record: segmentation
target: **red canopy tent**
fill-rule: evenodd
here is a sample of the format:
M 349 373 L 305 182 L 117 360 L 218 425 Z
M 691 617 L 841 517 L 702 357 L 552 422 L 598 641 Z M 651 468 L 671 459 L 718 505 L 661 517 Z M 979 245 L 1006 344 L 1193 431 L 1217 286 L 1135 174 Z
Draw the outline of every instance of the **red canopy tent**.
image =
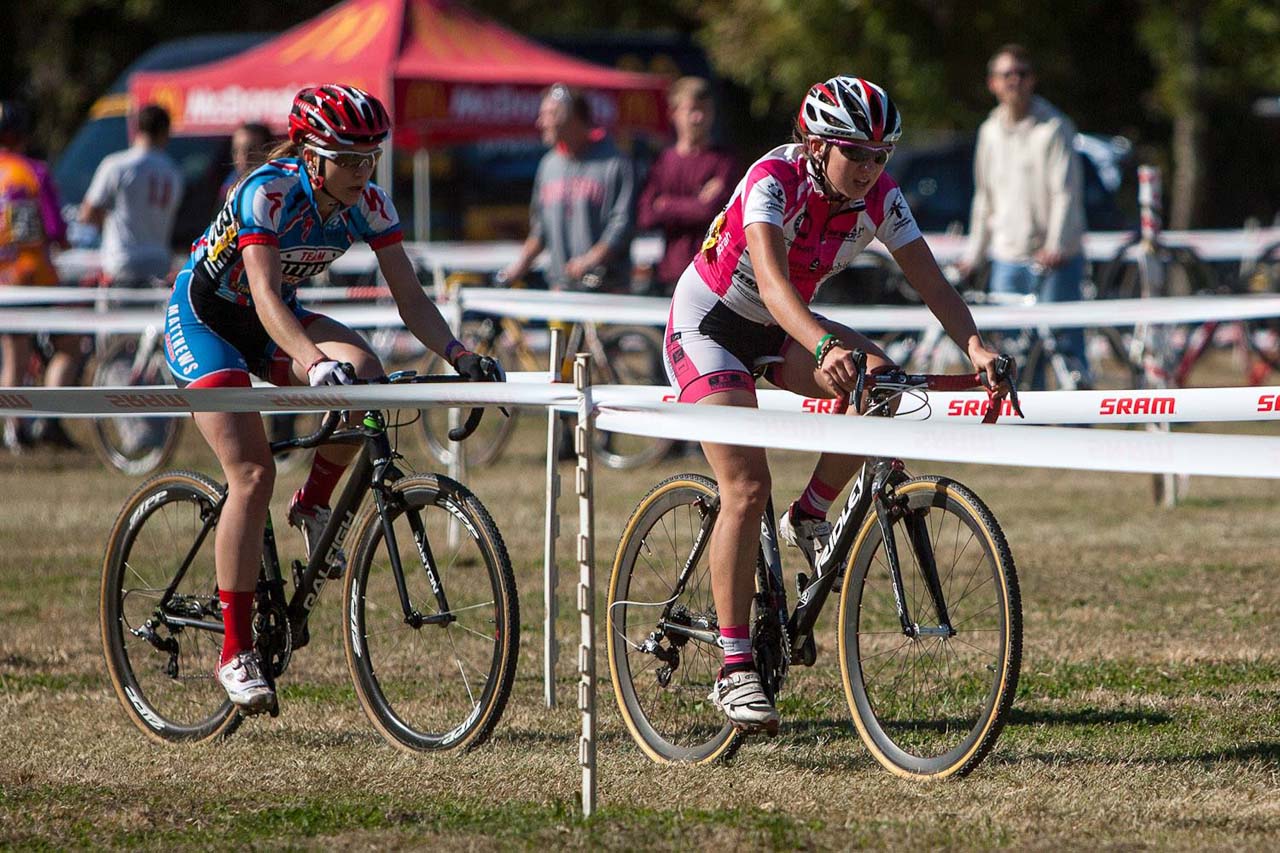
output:
M 129 91 L 132 104 L 158 103 L 170 111 L 175 135 L 225 135 L 245 121 L 259 121 L 283 133 L 292 96 L 301 88 L 325 82 L 342 82 L 364 88 L 385 101 L 396 124 L 396 145 L 415 148 L 532 132 L 541 90 L 557 81 L 589 90 L 596 122 L 603 127 L 660 132 L 666 129 L 665 81 L 659 76 L 619 71 L 569 57 L 509 30 L 450 0 L 346 0 L 323 14 L 241 54 L 222 61 L 175 72 L 140 72 L 130 78 Z

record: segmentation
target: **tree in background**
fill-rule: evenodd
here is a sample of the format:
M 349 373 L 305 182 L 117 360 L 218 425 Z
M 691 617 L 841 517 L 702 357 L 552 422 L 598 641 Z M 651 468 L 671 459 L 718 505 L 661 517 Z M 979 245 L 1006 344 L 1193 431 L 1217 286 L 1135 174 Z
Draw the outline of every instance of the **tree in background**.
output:
M 1209 208 L 1214 156 L 1228 159 L 1249 154 L 1249 107 L 1255 95 L 1280 89 L 1280 8 L 1276 4 L 1242 0 L 1148 0 L 1136 28 L 1139 40 L 1155 64 L 1154 98 L 1159 110 L 1173 121 L 1170 145 L 1174 174 L 1168 195 L 1169 227 L 1186 228 L 1207 221 L 1213 212 Z M 1227 138 L 1214 145 L 1210 126 L 1221 128 Z M 1268 165 L 1273 169 L 1274 152 L 1268 152 Z M 1233 119 L 1220 120 L 1223 112 Z

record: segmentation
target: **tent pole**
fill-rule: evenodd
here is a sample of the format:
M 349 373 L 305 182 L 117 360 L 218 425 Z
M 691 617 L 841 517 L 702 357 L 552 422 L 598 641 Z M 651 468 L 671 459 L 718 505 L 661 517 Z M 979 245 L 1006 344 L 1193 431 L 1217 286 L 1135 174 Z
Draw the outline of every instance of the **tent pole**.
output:
M 419 148 L 414 155 L 414 226 L 415 240 L 426 243 L 430 240 L 430 154 L 426 148 Z

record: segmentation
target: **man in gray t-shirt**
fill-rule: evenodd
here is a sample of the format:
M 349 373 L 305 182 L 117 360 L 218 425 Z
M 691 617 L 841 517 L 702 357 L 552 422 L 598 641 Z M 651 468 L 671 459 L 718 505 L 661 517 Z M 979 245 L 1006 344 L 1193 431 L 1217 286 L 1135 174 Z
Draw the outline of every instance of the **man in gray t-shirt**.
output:
M 102 228 L 102 270 L 112 283 L 131 284 L 143 283 L 154 277 L 166 278 L 172 263 L 170 244 L 176 212 L 183 193 L 183 177 L 177 166 L 164 150 L 169 138 L 169 115 L 163 108 L 151 104 L 139 112 L 133 142 L 129 149 L 109 155 L 99 164 L 81 207 L 80 220 Z
M 538 124 L 544 143 L 552 147 L 539 163 L 534 183 L 529 232 L 518 259 L 498 275 L 503 280 L 519 278 L 526 274 L 541 251 L 546 248 L 549 258 L 543 273 L 552 289 L 599 289 L 616 292 L 629 291 L 631 271 L 630 247 L 634 224 L 634 173 L 631 163 L 606 139 L 593 138 L 589 104 L 582 93 L 557 84 L 548 90 L 540 106 Z

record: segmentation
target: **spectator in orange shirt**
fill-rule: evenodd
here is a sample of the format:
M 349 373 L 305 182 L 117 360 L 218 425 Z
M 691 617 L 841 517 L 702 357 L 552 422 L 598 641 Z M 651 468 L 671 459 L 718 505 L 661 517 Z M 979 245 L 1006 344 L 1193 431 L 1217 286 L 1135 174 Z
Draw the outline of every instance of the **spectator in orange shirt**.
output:
M 52 263 L 51 250 L 54 246 L 66 247 L 66 227 L 60 213 L 60 205 L 46 164 L 24 155 L 31 117 L 23 104 L 13 100 L 0 102 L 0 285 L 58 285 L 58 275 Z M 23 333 L 0 334 L 0 387 L 20 386 L 36 345 L 40 343 L 48 359 L 44 379 L 47 386 L 74 385 L 82 365 L 81 335 L 54 335 L 40 342 L 35 335 Z M 11 418 L 4 423 L 3 438 L 5 446 L 16 453 L 33 440 L 32 432 L 24 427 L 36 425 Z M 75 447 L 57 420 L 41 421 L 41 440 L 64 447 Z

